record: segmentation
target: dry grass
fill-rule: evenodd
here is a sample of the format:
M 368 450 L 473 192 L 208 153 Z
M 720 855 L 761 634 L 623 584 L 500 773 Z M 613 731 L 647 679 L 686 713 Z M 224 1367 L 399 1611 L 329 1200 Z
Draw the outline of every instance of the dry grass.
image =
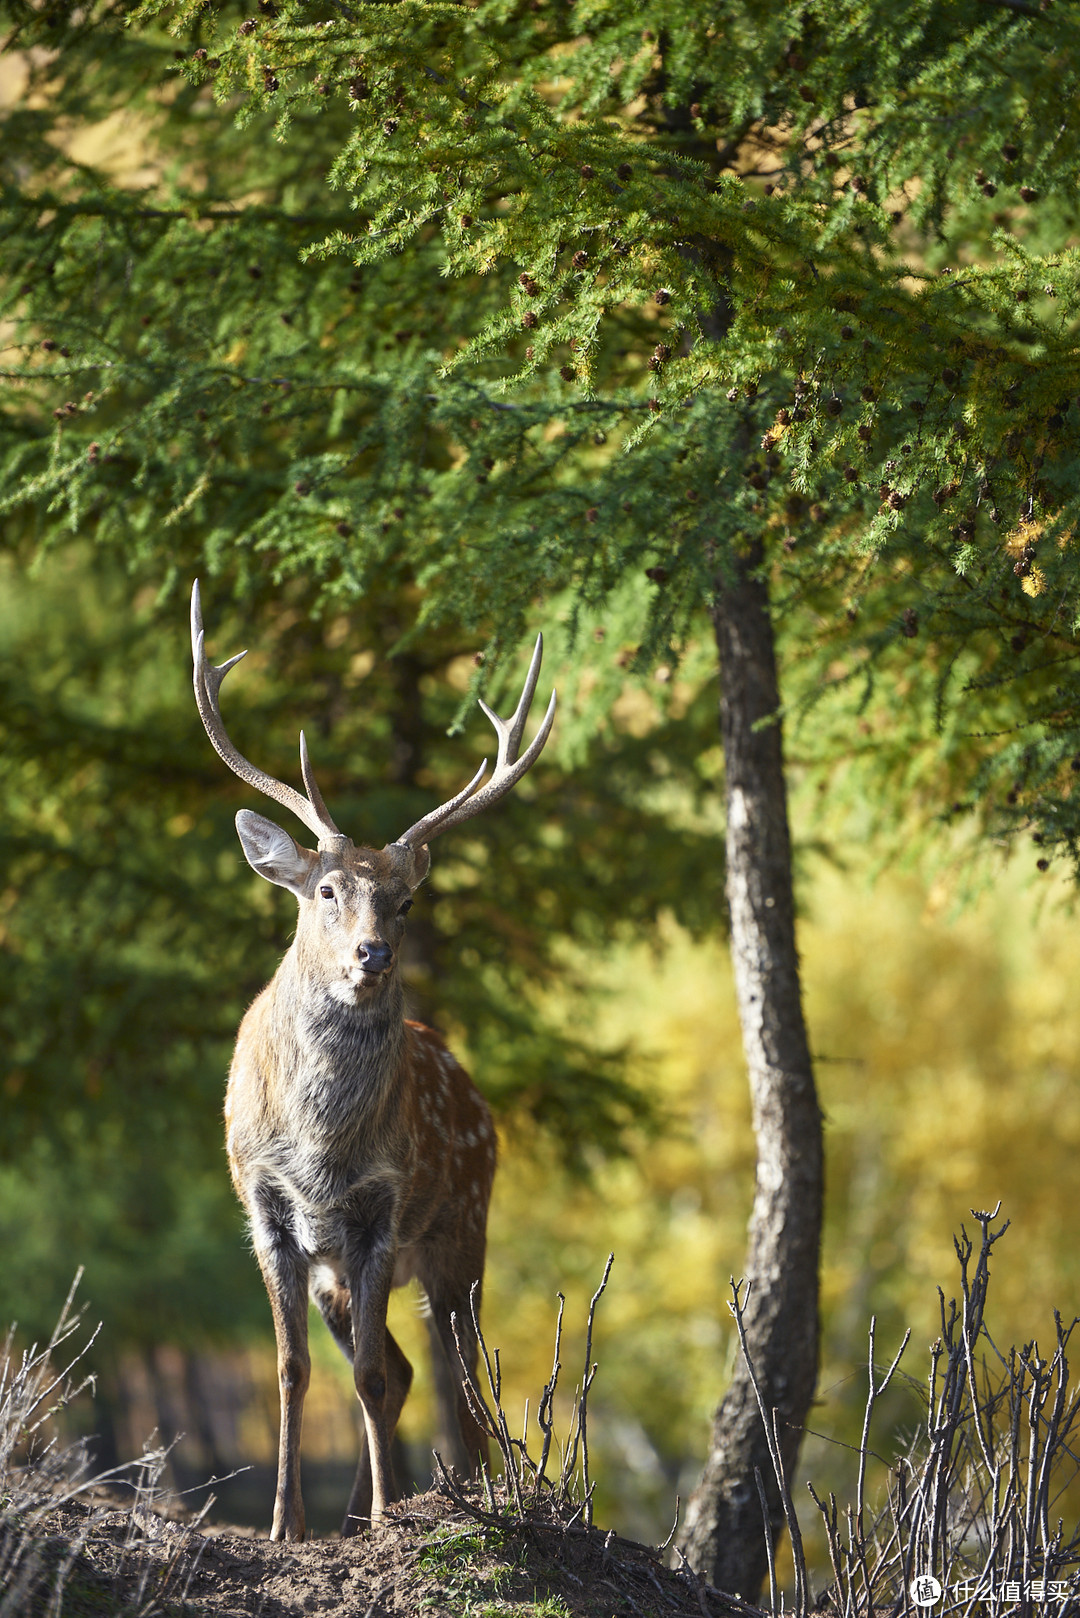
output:
M 198 1519 L 173 1531 L 169 1556 L 163 1560 L 142 1555 L 144 1541 L 166 1533 L 158 1508 L 165 1502 L 161 1482 L 167 1460 L 166 1450 L 149 1446 L 138 1461 L 92 1476 L 85 1441 L 65 1444 L 58 1437 L 55 1417 L 94 1382 L 81 1366 L 101 1327 L 85 1335 L 82 1315 L 73 1306 L 82 1271 L 78 1272 L 49 1341 L 16 1354 L 12 1327 L 0 1358 L 0 1618 L 61 1618 L 61 1614 L 130 1614 L 132 1618 L 150 1618 L 183 1601 L 194 1561 L 188 1553 Z

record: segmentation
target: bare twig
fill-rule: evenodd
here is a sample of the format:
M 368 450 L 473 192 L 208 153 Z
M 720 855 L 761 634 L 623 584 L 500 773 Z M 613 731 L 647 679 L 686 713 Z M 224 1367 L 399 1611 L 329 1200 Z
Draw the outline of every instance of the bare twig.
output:
M 561 1367 L 559 1356 L 566 1296 L 560 1292 L 558 1296 L 559 1305 L 556 1326 L 552 1372 L 542 1392 L 537 1412 L 537 1421 L 543 1435 L 543 1442 L 540 1460 L 536 1469 L 535 1492 L 538 1496 L 544 1482 L 553 1433 L 554 1415 L 554 1399 Z
M 563 1469 L 564 1488 L 574 1469 L 579 1443 L 582 1457 L 582 1487 L 586 1523 L 590 1526 L 592 1521 L 591 1508 L 592 1488 L 590 1484 L 587 1427 L 587 1398 L 598 1368 L 592 1361 L 592 1338 L 596 1307 L 606 1288 L 614 1260 L 612 1252 L 608 1257 L 601 1281 L 591 1300 L 587 1319 L 584 1373 L 577 1405 L 577 1418 L 569 1449 L 569 1455 Z
M 681 1501 L 680 1495 L 676 1494 L 674 1516 L 671 1529 L 665 1539 L 657 1548 L 658 1554 L 663 1555 L 671 1545 L 679 1524 Z
M 770 1613 L 777 1615 L 777 1597 L 775 1555 L 771 1519 L 764 1485 L 759 1467 L 754 1467 L 754 1477 L 762 1512 L 763 1528 L 766 1544 L 770 1599 Z

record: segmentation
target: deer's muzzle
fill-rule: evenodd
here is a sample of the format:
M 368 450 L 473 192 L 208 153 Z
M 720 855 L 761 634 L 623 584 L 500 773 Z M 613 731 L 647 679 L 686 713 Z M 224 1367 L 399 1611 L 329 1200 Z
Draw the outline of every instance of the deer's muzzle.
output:
M 363 971 L 375 975 L 380 975 L 389 971 L 393 964 L 393 949 L 383 941 L 363 940 L 358 945 L 356 951 L 357 959 Z

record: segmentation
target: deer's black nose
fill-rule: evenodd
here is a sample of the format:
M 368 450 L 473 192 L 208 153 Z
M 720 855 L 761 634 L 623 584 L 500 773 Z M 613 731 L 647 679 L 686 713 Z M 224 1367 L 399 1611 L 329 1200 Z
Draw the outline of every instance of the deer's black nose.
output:
M 387 971 L 392 964 L 393 954 L 391 947 L 383 941 L 363 940 L 357 947 L 357 957 L 362 968 L 367 972 L 378 974 Z

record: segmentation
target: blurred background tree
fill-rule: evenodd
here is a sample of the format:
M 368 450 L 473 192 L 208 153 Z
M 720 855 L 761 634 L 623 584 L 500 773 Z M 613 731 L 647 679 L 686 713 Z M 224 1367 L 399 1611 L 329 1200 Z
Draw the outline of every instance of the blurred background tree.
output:
M 399 7 L 8 4 L 10 93 L 2 133 L 5 540 L 5 1015 L 12 1058 L 5 1088 L 11 1210 L 45 1194 L 88 1212 L 110 1262 L 121 1341 L 246 1328 L 258 1285 L 239 1281 L 212 1120 L 232 1028 L 280 949 L 289 912 L 245 881 L 226 821 L 237 800 L 191 722 L 178 598 L 201 569 L 223 648 L 258 647 L 235 728 L 279 774 L 298 725 L 320 721 L 319 776 L 357 834 L 375 841 L 461 776 L 462 743 L 445 740 L 482 676 L 497 685 L 532 616 L 552 624 L 565 706 L 559 756 L 515 805 L 440 860 L 411 971 L 419 1003 L 459 1037 L 505 1117 L 533 1119 L 581 1167 L 657 1125 L 655 1096 L 629 1081 L 618 1032 L 598 1047 L 577 946 L 603 951 L 630 934 L 664 943 L 666 914 L 698 938 L 723 928 L 717 745 L 704 617 L 740 577 L 774 601 L 798 774 L 824 786 L 830 802 L 868 802 L 859 830 L 907 842 L 916 826 L 953 824 L 980 848 L 1031 831 L 1045 861 L 1076 850 L 1075 367 L 1075 132 L 1059 113 L 1074 91 L 1077 26 L 1068 9 L 964 3 L 799 12 L 733 4 L 709 19 L 682 5 Z M 53 1235 L 50 1263 L 18 1279 L 20 1318 L 71 1256 Z M 220 1283 L 188 1304 L 193 1242 Z

